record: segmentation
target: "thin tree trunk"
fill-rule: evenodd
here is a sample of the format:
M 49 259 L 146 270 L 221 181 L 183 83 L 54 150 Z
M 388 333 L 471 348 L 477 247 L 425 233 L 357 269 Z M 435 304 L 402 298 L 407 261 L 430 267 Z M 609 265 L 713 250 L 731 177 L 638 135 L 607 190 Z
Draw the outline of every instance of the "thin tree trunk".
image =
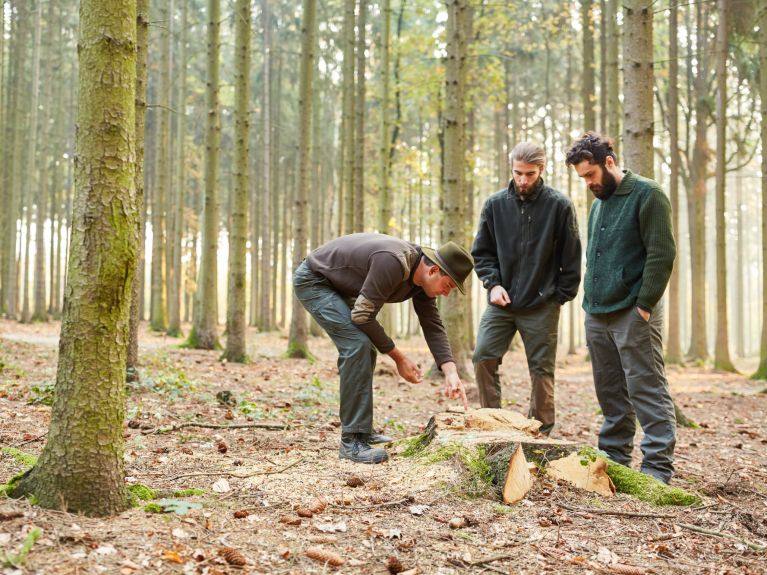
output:
M 136 163 L 134 176 L 137 210 L 140 215 L 143 211 L 144 197 L 144 154 L 147 80 L 148 74 L 148 37 L 149 15 L 149 0 L 136 0 L 136 44 L 137 48 L 136 59 L 136 86 L 134 107 L 136 154 Z M 138 254 L 131 287 L 131 302 L 129 314 L 129 338 L 126 363 L 126 377 L 128 381 L 137 381 L 141 378 L 138 369 L 138 334 L 140 322 L 140 295 L 143 285 L 141 275 L 143 271 L 141 260 L 145 248 L 143 218 L 139 217 L 136 223 L 136 231 L 138 235 Z
M 366 26 L 368 6 L 368 0 L 358 0 L 359 6 L 357 29 L 356 64 L 356 84 L 354 113 L 355 123 L 354 132 L 353 183 L 354 213 L 353 217 L 354 221 L 351 231 L 362 232 L 365 228 L 365 124 L 366 102 L 366 81 L 365 77 L 366 61 Z
M 694 80 L 695 119 L 694 134 L 694 145 L 691 171 L 692 181 L 691 192 L 687 194 L 690 241 L 691 273 L 690 277 L 691 291 L 691 343 L 688 355 L 691 362 L 702 363 L 708 358 L 706 305 L 707 301 L 706 258 L 706 227 L 705 223 L 707 194 L 708 162 L 710 152 L 707 140 L 707 126 L 709 115 L 709 93 L 707 87 L 709 74 L 707 33 L 706 29 L 707 13 L 704 15 L 704 6 L 699 3 L 696 7 L 697 15 L 697 52 L 699 56 L 698 70 Z
M 299 134 L 298 157 L 298 184 L 292 213 L 293 219 L 293 247 L 292 268 L 297 267 L 306 255 L 309 191 L 310 184 L 309 179 L 310 150 L 312 107 L 312 85 L 315 60 L 313 53 L 315 46 L 314 38 L 316 23 L 316 0 L 304 0 L 303 5 L 302 30 L 302 46 L 299 93 Z M 294 294 L 292 301 L 292 314 L 287 353 L 288 357 L 297 358 L 310 357 L 307 342 L 307 314 Z
M 220 36 L 220 0 L 208 0 L 208 53 L 206 103 L 207 117 L 206 130 L 205 185 L 203 220 L 202 252 L 196 296 L 196 306 L 199 311 L 195 316 L 192 330 L 187 343 L 190 347 L 201 349 L 215 349 L 219 347 L 217 332 L 217 262 L 219 226 L 218 217 L 218 169 L 220 148 L 219 71 Z
M 606 62 L 605 73 L 607 120 L 607 133 L 615 139 L 613 146 L 616 154 L 620 154 L 620 145 L 619 136 L 621 132 L 620 128 L 621 104 L 619 97 L 620 72 L 619 61 L 619 51 L 620 37 L 617 19 L 617 12 L 618 0 L 606 0 L 605 29 L 606 53 L 602 55 Z
M 381 107 L 381 139 L 380 158 L 381 182 L 378 225 L 378 229 L 381 233 L 389 234 L 392 215 L 392 210 L 390 194 L 390 174 L 392 151 L 390 136 L 391 129 L 390 114 L 390 88 L 391 24 L 391 0 L 383 0 L 382 12 L 381 53 L 382 62 L 381 67 L 382 84 Z
M 246 298 L 247 197 L 249 190 L 248 165 L 249 145 L 249 113 L 250 45 L 251 5 L 250 0 L 237 0 L 235 8 L 235 56 L 236 60 L 235 93 L 235 127 L 234 186 L 232 204 L 229 249 L 229 277 L 227 315 L 227 334 L 226 347 L 223 355 L 229 362 L 247 362 L 245 308 Z
M 591 131 L 596 130 L 596 112 L 595 108 L 596 92 L 594 50 L 593 0 L 581 0 L 580 4 L 581 10 L 582 44 L 583 62 L 581 92 L 581 101 L 583 109 L 583 117 L 584 131 Z M 586 191 L 586 197 L 587 213 L 593 201 L 592 194 Z
M 760 361 L 756 371 L 752 374 L 751 379 L 767 379 L 767 241 L 764 240 L 767 236 L 767 154 L 762 153 L 761 158 L 761 234 L 762 240 L 761 244 L 762 276 L 762 309 L 761 319 L 762 323 L 760 347 Z M 759 22 L 759 61 L 761 70 L 767 70 L 767 0 L 760 0 L 758 4 Z M 763 150 L 767 149 L 767 74 L 761 73 L 759 79 L 761 126 L 761 145 Z
M 717 119 L 716 124 L 717 143 L 716 150 L 716 204 L 715 208 L 716 232 L 716 278 L 717 292 L 716 297 L 717 323 L 715 345 L 714 367 L 723 371 L 736 372 L 730 357 L 728 327 L 727 269 L 726 254 L 726 224 L 725 220 L 726 204 L 726 178 L 727 78 L 728 37 L 727 31 L 730 9 L 728 0 L 718 0 L 718 18 L 716 68 L 717 89 L 716 112 Z
M 160 20 L 163 24 L 157 27 L 159 34 L 159 72 L 158 105 L 154 110 L 157 139 L 155 149 L 155 171 L 151 196 L 152 250 L 150 328 L 155 331 L 166 331 L 166 256 L 166 221 L 165 204 L 171 193 L 170 186 L 171 159 L 172 149 L 170 143 L 170 113 L 171 35 L 170 24 L 172 16 L 172 0 L 158 3 Z
M 342 109 L 343 135 L 341 142 L 343 153 L 341 187 L 344 199 L 343 203 L 344 209 L 343 214 L 344 224 L 342 234 L 354 232 L 354 216 L 355 212 L 354 199 L 354 175 L 355 89 L 355 65 L 354 61 L 355 49 L 355 0 L 345 0 L 344 7 L 343 38 L 343 72 L 342 95 Z
M 672 208 L 672 222 L 677 242 L 680 246 L 679 208 L 679 183 L 681 163 L 679 147 L 679 133 L 678 110 L 679 106 L 678 83 L 679 74 L 678 69 L 678 9 L 676 4 L 671 4 L 669 11 L 669 64 L 668 97 L 670 154 L 670 200 Z M 668 312 L 669 325 L 666 341 L 666 363 L 681 365 L 683 361 L 681 342 L 680 297 L 680 272 L 678 263 L 673 269 L 668 288 L 669 299 Z
M 651 0 L 624 0 L 624 30 L 623 51 L 624 73 L 624 166 L 645 177 L 652 178 L 654 173 L 653 154 L 653 53 L 652 49 L 653 27 L 653 4 Z
M 465 97 L 468 43 L 466 20 L 469 16 L 468 0 L 448 0 L 447 39 L 447 59 L 445 65 L 444 157 L 443 164 L 444 218 L 442 225 L 442 242 L 453 241 L 461 246 L 465 243 L 466 201 L 466 171 L 465 140 L 466 130 Z M 471 349 L 465 319 L 469 302 L 458 290 L 454 290 L 443 304 L 443 318 L 459 373 L 465 378 L 469 372 L 465 365 Z
M 24 180 L 24 190 L 23 197 L 27 207 L 26 218 L 27 222 L 25 238 L 25 248 L 23 286 L 23 308 L 21 321 L 26 323 L 31 320 L 30 301 L 30 272 L 32 265 L 30 260 L 31 226 L 34 205 L 37 216 L 37 227 L 41 228 L 44 221 L 40 192 L 42 171 L 38 171 L 37 151 L 40 83 L 40 64 L 42 29 L 42 0 L 37 0 L 35 11 L 35 17 L 32 62 L 32 76 L 29 125 L 27 140 L 27 153 Z M 35 247 L 42 250 L 44 256 L 44 244 Z
M 185 157 L 186 115 L 187 42 L 188 10 L 188 0 L 180 0 L 181 6 L 181 15 L 178 63 L 179 71 L 177 90 L 176 137 L 176 181 L 174 191 L 172 236 L 170 257 L 169 292 L 168 304 L 169 320 L 167 334 L 174 337 L 182 337 L 181 322 L 181 308 L 182 286 L 184 274 L 182 264 L 184 213 L 184 203 L 186 184 L 186 161 Z
M 258 326 L 260 331 L 264 332 L 273 329 L 273 312 L 271 303 L 274 293 L 272 286 L 274 271 L 272 264 L 273 253 L 272 246 L 272 223 L 274 219 L 272 212 L 277 207 L 270 204 L 273 194 L 272 185 L 272 166 L 275 155 L 272 146 L 272 102 L 271 95 L 273 90 L 271 73 L 272 59 L 272 27 L 269 6 L 269 0 L 263 0 L 263 17 L 264 21 L 263 36 L 263 153 L 263 192 L 261 198 L 260 212 L 261 216 L 260 223 L 261 246 L 260 265 L 260 311 L 258 315 Z

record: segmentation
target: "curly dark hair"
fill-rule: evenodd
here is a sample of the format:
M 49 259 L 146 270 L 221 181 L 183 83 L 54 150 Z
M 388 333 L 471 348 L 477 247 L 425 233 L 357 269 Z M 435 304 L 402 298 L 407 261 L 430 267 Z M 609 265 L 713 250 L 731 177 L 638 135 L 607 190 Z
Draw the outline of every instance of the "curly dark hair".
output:
M 614 151 L 613 146 L 613 141 L 611 138 L 602 136 L 592 131 L 589 131 L 573 144 L 566 154 L 566 164 L 571 165 L 575 165 L 585 160 L 592 164 L 604 166 L 607 157 L 611 157 L 617 162 L 617 156 Z

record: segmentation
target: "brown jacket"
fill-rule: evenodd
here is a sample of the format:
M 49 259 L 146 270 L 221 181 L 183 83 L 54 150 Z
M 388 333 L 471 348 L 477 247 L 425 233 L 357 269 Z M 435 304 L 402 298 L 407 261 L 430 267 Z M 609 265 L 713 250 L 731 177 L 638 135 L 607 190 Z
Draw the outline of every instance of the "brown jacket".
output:
M 428 297 L 422 288 L 413 283 L 413 275 L 422 255 L 421 247 L 406 241 L 382 234 L 368 233 L 359 233 L 340 237 L 321 246 L 308 255 L 306 262 L 311 270 L 324 276 L 341 296 L 355 299 L 351 312 L 352 322 L 369 337 L 374 346 L 382 353 L 389 353 L 395 345 L 376 318 L 384 303 L 400 302 L 411 299 L 430 350 L 438 366 L 453 360 L 446 332 L 439 316 L 435 298 Z

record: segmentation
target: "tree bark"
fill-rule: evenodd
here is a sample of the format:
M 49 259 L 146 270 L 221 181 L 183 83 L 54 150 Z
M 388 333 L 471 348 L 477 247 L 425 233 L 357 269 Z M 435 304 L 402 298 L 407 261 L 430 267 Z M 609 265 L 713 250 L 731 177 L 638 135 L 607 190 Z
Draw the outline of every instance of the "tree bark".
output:
M 292 271 L 296 268 L 306 256 L 309 194 L 310 183 L 309 179 L 312 107 L 312 86 L 314 66 L 314 36 L 316 32 L 316 0 L 303 0 L 301 68 L 299 94 L 299 135 L 298 158 L 298 183 L 293 204 L 293 246 Z M 294 294 L 292 298 L 292 313 L 287 354 L 289 358 L 305 358 L 311 356 L 308 349 L 307 314 Z
M 624 33 L 623 46 L 624 80 L 624 165 L 634 172 L 652 179 L 654 172 L 653 157 L 653 51 L 652 47 L 653 29 L 653 3 L 649 0 L 626 0 L 624 4 Z
M 186 120 L 187 45 L 188 33 L 188 0 L 181 0 L 180 37 L 178 47 L 179 54 L 178 59 L 179 73 L 177 89 L 176 138 L 176 179 L 173 196 L 174 196 L 171 248 L 169 258 L 171 262 L 169 279 L 168 318 L 168 326 L 167 335 L 175 337 L 182 337 L 181 322 L 181 304 L 183 280 L 184 276 L 182 265 L 184 213 L 186 182 L 186 160 L 185 156 Z
M 717 324 L 715 343 L 714 368 L 734 373 L 736 370 L 731 360 L 729 351 L 726 246 L 727 241 L 725 217 L 726 207 L 726 169 L 727 89 L 728 27 L 730 4 L 729 0 L 718 0 L 718 15 L 719 19 L 717 33 L 716 68 L 717 89 L 716 110 L 717 119 L 716 124 L 717 143 L 716 152 L 716 260 L 717 264 L 716 273 L 717 292 L 716 296 Z
M 80 67 L 78 107 L 76 194 L 66 302 L 60 340 L 56 390 L 47 442 L 36 465 L 16 484 L 13 495 L 35 495 L 41 506 L 94 516 L 111 515 L 127 508 L 128 500 L 124 482 L 123 437 L 125 373 L 131 289 L 138 243 L 137 224 L 138 217 L 135 181 L 136 2 L 132 0 L 80 0 L 80 34 L 78 48 Z
M 229 275 L 227 317 L 227 334 L 226 347 L 223 355 L 228 361 L 241 363 L 247 361 L 245 308 L 246 296 L 247 199 L 249 188 L 248 166 L 249 144 L 249 119 L 250 39 L 251 13 L 250 0 L 237 0 L 235 8 L 235 56 L 236 60 L 235 93 L 235 131 L 234 180 L 229 247 Z
M 681 164 L 679 145 L 679 133 L 678 110 L 679 106 L 678 83 L 679 74 L 678 69 L 678 9 L 675 3 L 669 7 L 669 52 L 668 111 L 670 150 L 670 179 L 669 188 L 672 211 L 672 222 L 677 242 L 680 246 L 679 237 L 680 228 L 679 223 L 679 183 Z M 668 291 L 669 296 L 668 315 L 669 324 L 666 342 L 666 363 L 680 365 L 684 362 L 681 346 L 680 293 L 680 278 L 679 265 L 675 265 L 670 279 Z
M 760 361 L 756 372 L 752 375 L 752 379 L 767 379 L 767 241 L 764 240 L 767 236 L 767 154 L 762 153 L 761 162 L 761 228 L 762 242 L 761 246 L 762 266 L 762 324 L 760 348 Z M 758 4 L 759 8 L 759 58 L 761 70 L 767 70 L 767 0 L 760 0 Z M 767 74 L 761 73 L 759 86 L 760 92 L 761 138 L 762 150 L 767 149 Z
M 465 100 L 468 42 L 466 21 L 469 16 L 469 6 L 467 0 L 448 0 L 447 41 L 447 58 L 445 66 L 444 154 L 443 161 L 444 218 L 442 224 L 442 242 L 452 241 L 464 247 L 466 236 L 466 123 Z M 456 289 L 445 300 L 443 318 L 459 373 L 464 377 L 468 375 L 466 361 L 470 354 L 469 335 L 466 328 L 465 318 L 468 312 L 469 300 Z
M 221 18 L 220 0 L 208 0 L 208 51 L 206 105 L 207 115 L 206 130 L 205 185 L 203 217 L 202 250 L 195 304 L 198 310 L 195 316 L 192 330 L 187 341 L 188 346 L 199 349 L 219 349 L 217 330 L 217 265 L 219 222 L 219 211 L 218 176 L 221 132 L 220 128 L 219 81 L 220 25 Z
M 137 49 L 136 62 L 136 86 L 134 107 L 136 154 L 135 179 L 134 186 L 136 193 L 137 210 L 139 214 L 143 211 L 144 197 L 144 156 L 146 97 L 148 70 L 148 46 L 149 0 L 136 0 L 136 45 Z M 140 322 L 140 294 L 143 284 L 141 276 L 143 269 L 141 262 L 145 248 L 143 218 L 139 217 L 136 223 L 139 240 L 138 251 L 131 289 L 131 302 L 129 316 L 129 338 L 126 365 L 128 381 L 138 381 L 140 377 L 138 369 L 138 334 Z

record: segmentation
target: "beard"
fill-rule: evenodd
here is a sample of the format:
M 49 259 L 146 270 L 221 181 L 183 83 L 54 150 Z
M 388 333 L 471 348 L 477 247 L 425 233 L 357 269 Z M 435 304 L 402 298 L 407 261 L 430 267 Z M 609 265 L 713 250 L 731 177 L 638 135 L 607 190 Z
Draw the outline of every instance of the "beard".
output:
M 608 200 L 617 188 L 617 182 L 615 178 L 604 166 L 600 166 L 602 173 L 601 183 L 597 184 L 593 184 L 589 186 L 589 188 L 596 198 L 602 200 Z

